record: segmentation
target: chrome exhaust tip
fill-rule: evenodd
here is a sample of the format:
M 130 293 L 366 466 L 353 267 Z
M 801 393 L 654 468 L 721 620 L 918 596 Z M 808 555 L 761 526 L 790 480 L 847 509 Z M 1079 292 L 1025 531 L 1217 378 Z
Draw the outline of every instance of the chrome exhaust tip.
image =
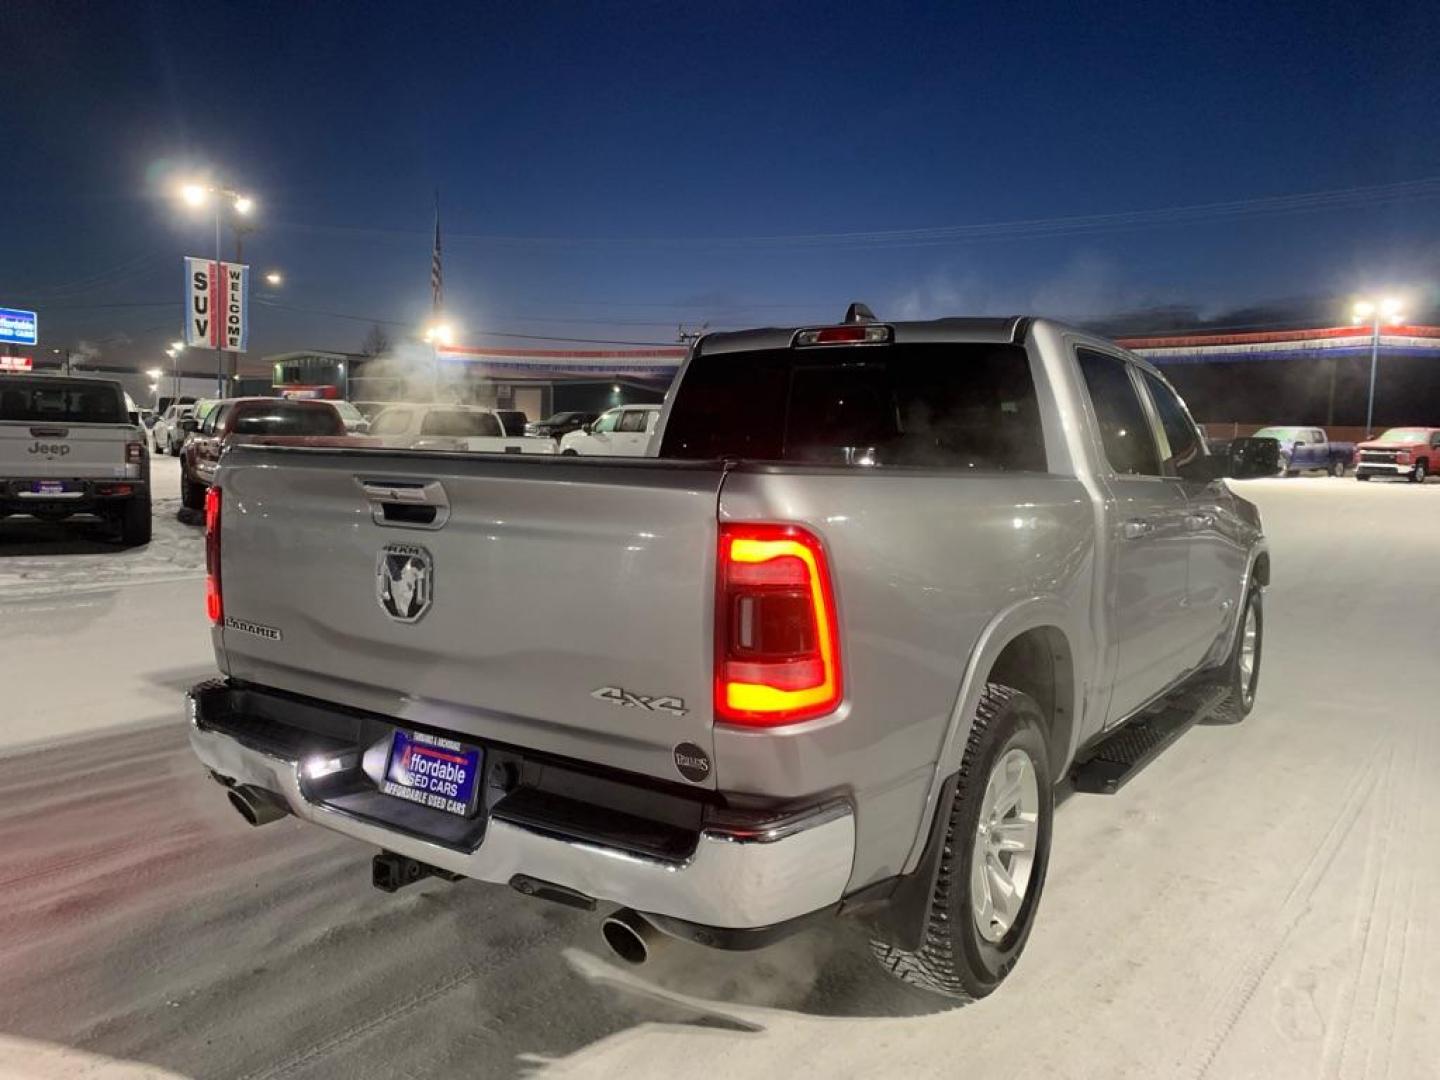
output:
M 636 965 L 646 963 L 667 939 L 658 929 L 643 916 L 631 909 L 621 909 L 605 918 L 601 927 L 601 934 L 606 944 L 614 955 L 625 962 Z
M 227 797 L 231 804 L 249 825 L 256 827 L 276 821 L 290 814 L 288 806 L 282 799 L 267 790 L 249 785 L 241 785 L 228 789 Z

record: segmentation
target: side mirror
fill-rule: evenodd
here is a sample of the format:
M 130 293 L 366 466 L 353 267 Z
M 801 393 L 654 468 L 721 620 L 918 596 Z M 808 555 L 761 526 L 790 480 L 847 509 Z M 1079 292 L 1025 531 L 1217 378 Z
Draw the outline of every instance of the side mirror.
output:
M 199 422 L 192 418 L 188 418 L 180 420 L 180 429 L 187 433 L 193 433 L 199 428 Z
M 593 434 L 593 430 L 594 426 L 593 422 L 587 422 L 581 426 L 581 431 L 587 435 Z
M 1296 448 L 1301 447 L 1308 445 L 1306 441 L 1302 439 L 1297 439 L 1293 444 Z
M 1274 438 L 1233 438 L 1227 449 L 1226 466 L 1222 475 L 1235 479 L 1248 479 L 1273 476 L 1280 472 L 1281 464 L 1279 442 Z

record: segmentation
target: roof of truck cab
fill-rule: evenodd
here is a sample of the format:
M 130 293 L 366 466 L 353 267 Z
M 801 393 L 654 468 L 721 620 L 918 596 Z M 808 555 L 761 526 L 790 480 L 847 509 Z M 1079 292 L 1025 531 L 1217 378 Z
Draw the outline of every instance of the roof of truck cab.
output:
M 1015 315 L 1000 317 L 953 317 L 930 320 L 893 322 L 882 319 L 874 320 L 893 329 L 895 343 L 956 342 L 1009 343 L 1023 341 L 1030 317 Z M 765 349 L 788 348 L 798 331 L 844 324 L 813 323 L 794 327 L 774 327 L 706 334 L 700 341 L 698 351 L 709 354 Z

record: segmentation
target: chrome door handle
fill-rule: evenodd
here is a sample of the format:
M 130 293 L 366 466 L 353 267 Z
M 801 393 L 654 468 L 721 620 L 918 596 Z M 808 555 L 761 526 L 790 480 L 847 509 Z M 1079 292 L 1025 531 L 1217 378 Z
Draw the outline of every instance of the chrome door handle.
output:
M 1153 534 L 1155 527 L 1152 522 L 1142 519 L 1132 519 L 1124 522 L 1122 532 L 1125 539 L 1138 539 Z

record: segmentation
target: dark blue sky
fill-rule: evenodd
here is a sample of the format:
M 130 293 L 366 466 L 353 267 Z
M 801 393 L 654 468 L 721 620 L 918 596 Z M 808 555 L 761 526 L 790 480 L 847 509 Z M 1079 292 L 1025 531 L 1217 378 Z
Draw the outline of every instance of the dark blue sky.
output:
M 885 317 L 1025 309 L 1083 318 L 1156 304 L 1192 304 L 1204 310 L 1398 284 L 1431 296 L 1440 277 L 1440 183 L 1424 197 L 1377 201 L 1361 192 L 1309 213 L 1189 214 L 1168 223 L 1001 235 L 836 241 L 833 234 L 1034 221 L 1272 198 L 1440 177 L 1440 5 L 1430 2 L 1261 4 L 851 5 L 732 3 L 281 4 L 8 2 L 0 8 L 0 128 L 8 153 L 1 175 L 0 304 L 39 307 L 46 346 L 99 343 L 108 359 L 148 364 L 179 328 L 180 255 L 209 253 L 210 227 L 181 211 L 166 189 L 185 170 L 210 169 L 258 197 L 260 230 L 247 239 L 247 262 L 287 272 L 280 307 L 254 310 L 253 354 L 306 346 L 356 349 L 368 325 L 318 311 L 392 320 L 398 337 L 427 314 L 432 189 L 441 189 L 448 299 L 469 341 L 485 330 L 640 341 L 673 339 L 676 322 L 730 325 L 834 319 L 856 297 Z M 757 238 L 820 235 L 806 242 Z

